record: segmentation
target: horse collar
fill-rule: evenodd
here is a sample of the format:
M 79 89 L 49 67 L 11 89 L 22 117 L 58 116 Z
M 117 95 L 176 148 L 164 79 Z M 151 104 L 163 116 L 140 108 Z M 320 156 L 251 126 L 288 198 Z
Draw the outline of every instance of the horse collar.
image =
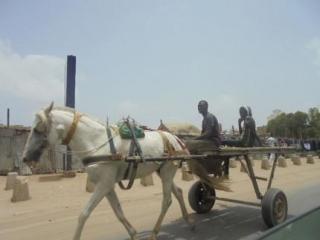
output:
M 79 121 L 82 115 L 80 113 L 76 112 L 75 111 L 73 121 L 65 138 L 63 139 L 62 144 L 64 145 L 68 145 L 70 142 L 75 132 Z

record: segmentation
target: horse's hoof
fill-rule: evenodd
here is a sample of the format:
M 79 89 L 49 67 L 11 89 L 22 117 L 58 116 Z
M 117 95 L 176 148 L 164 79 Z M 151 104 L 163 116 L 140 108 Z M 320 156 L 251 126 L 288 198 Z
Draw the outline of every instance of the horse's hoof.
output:
M 192 217 L 188 217 L 188 220 L 187 221 L 190 227 L 191 232 L 192 231 L 195 231 L 196 227 L 195 221 Z
M 149 237 L 149 240 L 157 240 L 156 234 L 155 233 L 151 233 L 153 234 Z
M 138 240 L 139 238 L 138 239 L 136 230 L 132 228 L 130 232 L 129 233 L 131 238 L 129 239 L 134 240 Z

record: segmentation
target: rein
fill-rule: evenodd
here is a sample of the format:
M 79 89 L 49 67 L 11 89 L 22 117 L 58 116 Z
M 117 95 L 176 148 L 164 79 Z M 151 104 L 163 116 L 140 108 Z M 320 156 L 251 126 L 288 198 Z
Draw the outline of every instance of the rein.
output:
M 74 150 L 63 151 L 55 150 L 55 152 L 62 153 L 73 154 L 73 153 L 77 154 L 78 152 L 78 154 L 85 153 L 92 153 L 96 152 L 109 143 L 110 143 L 111 139 L 112 141 L 114 137 L 117 137 L 115 136 L 117 135 L 113 136 L 112 137 L 107 139 L 108 140 L 97 147 L 91 148 L 93 149 L 88 150 L 72 151 Z

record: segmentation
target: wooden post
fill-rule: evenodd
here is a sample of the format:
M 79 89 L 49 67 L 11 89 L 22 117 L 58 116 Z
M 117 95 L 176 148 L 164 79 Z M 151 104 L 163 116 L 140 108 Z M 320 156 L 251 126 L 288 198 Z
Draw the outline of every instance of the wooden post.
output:
M 229 167 L 232 168 L 236 168 L 237 166 L 237 161 L 233 158 L 229 160 L 231 161 L 230 162 Z
M 256 166 L 255 165 L 255 161 L 253 157 L 254 156 L 249 156 L 249 158 L 251 162 L 252 167 Z
M 301 161 L 300 157 L 298 155 L 294 154 L 295 155 L 292 155 L 291 159 L 294 165 L 298 165 L 298 166 L 302 164 Z
M 146 176 L 142 178 L 141 179 L 140 183 L 142 184 L 140 185 L 146 186 L 144 187 L 154 185 L 153 180 L 152 174 L 147 176 Z
M 10 190 L 14 188 L 15 181 L 18 175 L 18 173 L 16 172 L 9 172 L 7 176 L 5 190 Z
M 266 157 L 268 156 L 264 156 L 263 160 L 261 160 L 261 169 L 268 170 L 272 167 L 271 166 L 268 158 Z
M 183 165 L 181 169 L 182 175 L 182 180 L 185 181 L 190 181 L 194 180 L 194 178 L 192 174 L 190 173 L 188 168 L 186 164 L 184 165 Z
M 307 158 L 307 163 L 310 164 L 314 164 L 315 163 L 314 159 L 312 155 L 308 155 Z
M 278 159 L 278 165 L 279 167 L 283 167 L 283 168 L 287 167 L 287 163 L 285 158 L 283 156 L 279 156 Z
M 11 199 L 12 202 L 25 201 L 30 199 L 29 191 L 28 182 L 26 178 L 27 177 L 19 176 L 15 179 L 14 189 L 13 190 L 13 195 Z

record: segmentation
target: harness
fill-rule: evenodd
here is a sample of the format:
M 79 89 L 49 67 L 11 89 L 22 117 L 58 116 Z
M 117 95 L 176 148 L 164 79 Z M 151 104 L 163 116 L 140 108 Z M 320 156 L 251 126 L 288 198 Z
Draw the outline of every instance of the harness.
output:
M 70 142 L 75 132 L 79 121 L 82 115 L 80 113 L 76 112 L 75 111 L 73 121 L 65 138 L 63 139 L 62 144 L 64 145 L 68 145 Z
M 128 167 L 126 170 L 125 174 L 124 179 L 129 179 L 129 182 L 127 186 L 124 186 L 124 185 L 121 181 L 118 183 L 121 189 L 122 189 L 126 190 L 131 188 L 133 184 L 137 172 L 138 164 L 137 162 L 130 162 Z M 129 156 L 137 155 L 138 154 L 142 160 L 143 158 L 141 148 L 137 140 L 129 120 L 124 121 L 127 125 L 133 137 L 131 143 L 129 152 Z M 67 133 L 65 138 L 62 140 L 62 144 L 67 145 L 69 144 L 73 137 L 75 133 L 77 126 L 82 115 L 80 113 L 76 112 L 75 111 L 72 123 Z M 108 139 L 106 143 L 109 143 L 110 150 L 111 154 L 117 158 L 118 160 L 119 155 L 116 150 L 112 135 L 108 122 L 107 123 L 106 130 Z M 104 146 L 105 144 L 101 145 Z M 130 174 L 130 179 L 129 177 Z
M 163 131 L 157 131 L 160 135 L 163 141 L 164 149 L 165 156 L 176 156 L 180 154 L 189 154 L 189 153 L 185 145 L 179 138 L 175 137 L 182 150 L 178 152 L 170 142 L 168 138 Z M 131 133 L 132 137 L 129 150 L 128 156 L 136 156 L 138 155 L 142 162 L 145 162 L 142 151 L 141 147 L 134 132 L 132 124 L 129 119 L 125 119 L 123 124 L 126 124 Z M 132 187 L 137 174 L 138 161 L 128 162 L 128 166 L 125 172 L 124 177 L 125 180 L 129 180 L 129 181 L 126 187 L 120 180 L 118 183 L 120 188 L 124 190 L 128 190 Z M 69 129 L 65 138 L 63 140 L 61 144 L 68 145 L 72 139 L 75 133 L 77 126 L 82 115 L 76 111 L 74 114 L 73 121 Z M 112 155 L 117 159 L 120 159 L 116 149 L 111 131 L 111 130 L 107 121 L 106 129 L 107 137 L 107 142 L 102 145 L 97 149 L 99 149 L 106 144 L 109 143 L 110 151 Z
M 185 145 L 180 141 L 176 138 L 179 144 L 182 148 L 182 150 L 180 151 L 175 150 L 174 146 L 171 144 L 168 138 L 163 131 L 157 131 L 160 135 L 162 139 L 164 147 L 164 152 L 166 156 L 176 156 L 180 154 L 189 154 L 189 153 Z M 124 175 L 124 179 L 129 180 L 128 184 L 126 187 L 120 180 L 118 183 L 120 188 L 124 190 L 126 190 L 130 189 L 133 185 L 134 181 L 136 177 L 138 165 L 138 161 L 133 161 L 128 163 L 128 166 L 126 170 Z M 140 144 L 139 143 L 134 133 L 133 128 L 129 120 L 127 119 L 124 123 L 128 125 L 128 127 L 130 130 L 133 137 L 132 140 L 130 144 L 129 152 L 128 156 L 133 156 L 138 155 L 142 161 L 143 162 L 145 162 L 144 159 Z M 112 137 L 110 129 L 108 131 L 108 127 L 107 125 L 107 130 L 108 138 L 111 139 L 110 144 L 110 148 L 112 155 L 116 155 L 117 153 L 113 143 Z
M 118 183 L 120 188 L 124 190 L 126 190 L 130 189 L 133 185 L 137 172 L 138 164 L 137 160 L 133 162 L 129 162 L 129 163 L 124 175 L 124 179 L 129 180 L 128 184 L 126 187 L 120 180 Z M 132 124 L 130 122 L 127 118 L 124 122 L 128 127 L 132 135 L 132 140 L 130 144 L 129 152 L 129 156 L 139 155 L 142 160 L 143 160 L 143 156 L 140 144 L 139 143 L 132 128 Z M 114 143 L 110 129 L 107 122 L 106 130 L 107 130 L 107 138 L 112 140 L 109 142 L 110 150 L 112 155 L 117 155 L 116 149 Z

